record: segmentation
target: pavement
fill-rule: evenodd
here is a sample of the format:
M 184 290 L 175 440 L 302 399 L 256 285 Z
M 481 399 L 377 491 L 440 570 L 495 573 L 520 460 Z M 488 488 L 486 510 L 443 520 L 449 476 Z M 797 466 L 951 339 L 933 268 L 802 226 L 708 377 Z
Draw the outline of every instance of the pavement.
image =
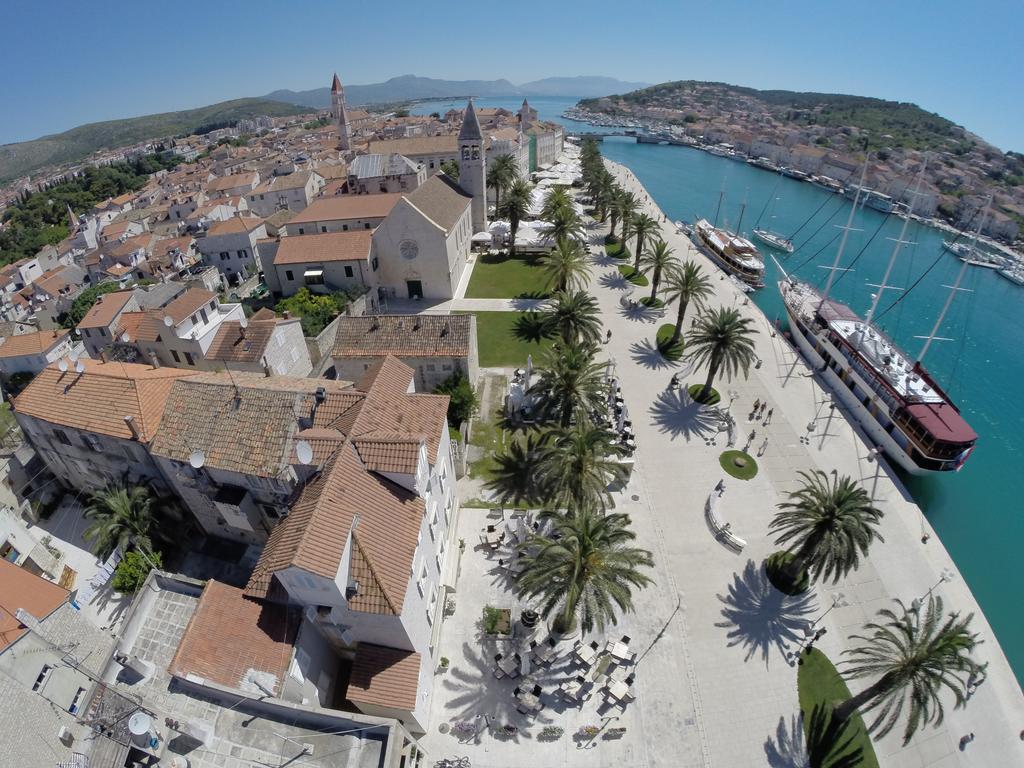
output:
M 827 631 L 816 645 L 837 663 L 867 620 L 897 597 L 908 603 L 931 592 L 942 597 L 948 609 L 974 614 L 973 627 L 984 640 L 975 656 L 988 664 L 988 676 L 964 709 L 954 710 L 948 695 L 944 724 L 922 730 L 903 748 L 899 731 L 874 741 L 876 754 L 885 768 L 940 768 L 1024 765 L 1024 696 L 982 612 L 922 512 L 883 463 L 871 460 L 868 448 L 795 351 L 729 279 L 715 279 L 712 303 L 734 306 L 755 321 L 760 365 L 745 378 L 715 384 L 737 421 L 737 447 L 742 448 L 752 430 L 755 455 L 767 436 L 757 475 L 748 482 L 728 477 L 718 462 L 727 440 L 685 396 L 666 388 L 677 369 L 684 383 L 703 381 L 702 372 L 666 362 L 653 345 L 658 326 L 671 318 L 622 305 L 626 285 L 600 247 L 608 228 L 595 225 L 590 230 L 595 271 L 591 288 L 613 337 L 601 352 L 612 360 L 637 434 L 636 467 L 628 486 L 615 499 L 619 509 L 631 515 L 640 545 L 654 552 L 656 585 L 635 595 L 636 611 L 606 633 L 609 638 L 628 633 L 645 653 L 637 666 L 637 701 L 627 707 L 627 732 L 613 743 L 601 737 L 582 747 L 570 732 L 580 721 L 576 713 L 560 714 L 567 733 L 554 743 L 522 748 L 522 741 L 539 736 L 539 724 L 524 724 L 516 740 L 497 739 L 486 729 L 466 745 L 436 731 L 438 724 L 480 713 L 438 687 L 426 742 L 432 758 L 467 754 L 479 766 L 614 765 L 796 768 L 805 765 L 794 659 L 809 624 Z M 762 563 L 776 549 L 767 532 L 777 503 L 797 485 L 797 470 L 815 468 L 850 475 L 862 483 L 885 514 L 881 527 L 884 543 L 877 542 L 860 568 L 836 584 L 816 585 L 805 597 L 785 598 L 767 583 Z M 484 657 L 471 627 L 486 600 L 495 598 L 480 582 L 487 570 L 478 565 L 465 569 L 456 594 L 458 609 L 442 629 L 441 653 L 453 659 L 450 675 Z M 709 529 L 703 510 L 708 496 L 723 477 L 726 486 L 717 513 L 747 545 L 739 552 L 724 546 Z M 665 220 L 664 237 L 678 257 L 696 259 L 711 276 L 722 274 Z M 646 209 L 661 220 L 663 216 L 627 168 L 607 162 L 620 184 L 636 190 Z M 769 425 L 747 419 L 755 398 L 766 402 L 775 413 Z M 460 521 L 460 535 L 474 543 L 478 520 Z M 499 684 L 480 669 L 477 687 Z M 961 737 L 971 732 L 977 737 L 961 749 Z M 951 582 L 940 579 L 947 569 L 955 575 Z

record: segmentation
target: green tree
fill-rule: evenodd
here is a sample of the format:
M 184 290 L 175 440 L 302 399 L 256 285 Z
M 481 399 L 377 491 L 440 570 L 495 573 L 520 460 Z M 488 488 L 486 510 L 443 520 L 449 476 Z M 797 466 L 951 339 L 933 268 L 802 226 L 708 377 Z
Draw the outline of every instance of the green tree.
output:
M 885 541 L 877 529 L 883 515 L 874 505 L 868 493 L 850 477 L 837 475 L 832 479 L 822 470 L 812 472 L 800 471 L 801 486 L 788 494 L 787 500 L 778 504 L 779 509 L 768 528 L 777 535 L 776 544 L 787 547 L 793 557 L 787 568 L 794 584 L 808 572 L 815 580 L 822 579 L 836 581 L 858 567 L 860 555 L 866 555 L 873 540 Z
M 570 514 L 596 509 L 605 510 L 611 500 L 608 486 L 614 482 L 625 482 L 625 468 L 613 458 L 621 454 L 621 450 L 615 443 L 615 436 L 607 430 L 596 426 L 588 419 L 580 419 L 571 427 L 558 431 L 546 446 L 542 455 L 540 471 L 542 485 L 548 495 L 548 502 L 567 509 Z
M 674 254 L 674 250 L 668 246 L 664 240 L 658 240 L 650 246 L 641 258 L 641 265 L 645 273 L 650 273 L 652 288 L 650 299 L 654 302 L 663 274 L 670 274 L 675 271 L 677 263 Z
M 708 371 L 706 382 L 696 398 L 700 401 L 706 401 L 710 394 L 713 382 L 720 370 L 724 371 L 730 378 L 741 371 L 746 378 L 750 366 L 756 359 L 753 338 L 757 331 L 751 327 L 753 319 L 741 317 L 737 309 L 720 308 L 702 315 L 689 337 L 687 357 L 698 365 L 707 365 Z
M 531 186 L 525 180 L 517 178 L 510 186 L 506 196 L 497 210 L 498 215 L 508 220 L 510 229 L 510 253 L 515 256 L 515 242 L 520 223 L 528 216 L 531 202 Z
M 632 219 L 632 234 L 636 237 L 636 241 L 633 266 L 635 271 L 639 272 L 640 268 L 640 258 L 644 251 L 645 241 L 649 238 L 660 232 L 660 224 L 652 217 L 645 213 L 640 213 Z
M 487 185 L 495 190 L 495 211 L 500 210 L 500 197 L 513 183 L 519 176 L 518 164 L 512 155 L 505 153 L 496 157 L 487 169 L 486 177 Z
M 93 493 L 85 510 L 85 517 L 92 522 L 83 533 L 83 538 L 90 543 L 97 557 L 104 558 L 117 547 L 124 553 L 135 547 L 148 553 L 153 551 L 152 540 L 153 521 L 152 508 L 153 500 L 147 488 L 140 486 L 125 487 L 115 484 Z
M 557 633 L 570 633 L 578 624 L 585 633 L 616 623 L 617 615 L 633 611 L 633 590 L 643 588 L 654 582 L 641 570 L 653 567 L 653 558 L 649 551 L 631 546 L 636 536 L 630 528 L 628 516 L 620 513 L 604 515 L 584 511 L 572 516 L 554 516 L 552 534 L 533 539 L 536 551 L 523 556 L 524 569 L 517 578 L 517 592 L 525 600 L 540 600 L 540 611 L 545 618 L 555 614 L 551 629 Z
M 712 283 L 701 267 L 691 260 L 687 260 L 680 269 L 672 270 L 667 276 L 667 287 L 666 296 L 669 301 L 678 301 L 677 317 L 673 335 L 668 343 L 668 347 L 675 345 L 681 336 L 685 313 L 690 303 L 696 304 L 699 309 L 703 309 L 705 301 L 713 292 Z
M 569 291 L 580 291 L 590 283 L 590 269 L 584 249 L 576 240 L 563 239 L 558 241 L 555 247 L 552 251 L 541 258 L 540 263 L 545 274 L 547 288 L 560 292 Z
M 558 336 L 566 347 L 578 345 L 596 345 L 601 339 L 601 327 L 599 308 L 595 298 L 582 290 L 572 291 L 556 292 L 548 303 L 548 307 L 545 313 L 545 324 L 549 333 Z
M 595 175 L 591 183 L 590 193 L 594 201 L 596 210 L 602 223 L 607 220 L 608 214 L 612 212 L 619 186 L 615 183 L 613 176 L 603 166 Z
M 313 338 L 320 334 L 327 325 L 343 311 L 352 300 L 348 291 L 341 290 L 326 294 L 313 294 L 307 287 L 302 287 L 291 296 L 278 301 L 274 308 L 276 313 L 283 314 L 286 310 L 291 315 L 299 318 L 305 336 Z
M 639 206 L 639 202 L 634 193 L 617 186 L 616 193 L 611 203 L 611 217 L 610 236 L 615 238 L 615 230 L 618 221 L 624 221 L 628 220 L 634 216 Z
M 555 186 L 550 188 L 545 196 L 540 216 L 541 220 L 550 221 L 559 213 L 567 210 L 575 213 L 572 198 L 564 186 Z
M 469 380 L 461 370 L 457 370 L 436 387 L 434 393 L 449 396 L 449 404 L 447 414 L 448 423 L 452 426 L 457 428 L 464 422 L 468 421 L 476 411 L 478 404 L 477 397 Z
M 132 594 L 142 587 L 151 570 L 154 566 L 158 568 L 163 568 L 162 558 L 159 552 L 142 553 L 134 551 L 126 551 L 115 570 L 112 581 L 112 586 L 116 591 L 126 594 Z
M 560 208 L 555 209 L 551 217 L 544 219 L 551 225 L 548 234 L 556 243 L 567 240 L 581 243 L 585 240 L 582 220 L 573 208 Z
M 111 281 L 92 286 L 82 291 L 74 300 L 68 311 L 59 316 L 59 321 L 63 328 L 73 329 L 77 326 L 102 295 L 121 290 L 120 284 L 116 281 Z
M 606 404 L 607 386 L 604 380 L 605 364 L 594 360 L 595 348 L 587 345 L 574 345 L 566 348 L 556 345 L 546 351 L 541 362 L 541 372 L 536 381 L 529 389 L 529 393 L 537 398 L 540 416 L 547 422 L 556 422 L 563 428 L 570 426 L 577 419 L 589 419 L 592 412 L 600 409 Z
M 877 614 L 881 620 L 866 624 L 870 636 L 852 635 L 864 644 L 843 652 L 850 657 L 843 674 L 850 679 L 877 678 L 874 683 L 835 708 L 835 718 L 847 722 L 857 711 L 866 714 L 878 709 L 878 714 L 868 728 L 880 737 L 889 734 L 906 712 L 903 740 L 904 746 L 923 725 L 940 725 L 944 718 L 944 707 L 940 694 L 945 689 L 953 694 L 956 708 L 966 707 L 968 679 L 982 675 L 985 669 L 970 655 L 981 641 L 970 629 L 973 613 L 962 619 L 956 611 L 944 616 L 942 598 L 929 596 L 928 602 L 916 610 L 906 608 L 900 600 L 895 601 L 898 610 L 884 609 Z
M 441 163 L 440 168 L 441 172 L 445 173 L 448 177 L 457 182 L 460 174 L 460 167 L 458 162 L 454 160 L 447 160 Z

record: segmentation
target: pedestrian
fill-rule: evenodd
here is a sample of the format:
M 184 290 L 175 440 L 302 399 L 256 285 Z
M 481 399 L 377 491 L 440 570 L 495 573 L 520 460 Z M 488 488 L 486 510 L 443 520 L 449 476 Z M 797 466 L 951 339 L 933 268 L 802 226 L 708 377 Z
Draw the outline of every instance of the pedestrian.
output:
M 763 425 L 767 427 L 770 423 L 773 415 L 773 409 L 769 409 L 767 413 L 767 417 L 765 419 Z
M 768 444 L 769 440 L 767 436 L 766 436 L 758 450 L 757 455 L 759 457 L 763 456 L 766 451 Z
M 612 333 L 611 329 L 607 329 L 606 337 L 604 343 L 607 344 L 609 343 L 612 337 Z
M 756 435 L 756 430 L 752 430 L 748 438 L 748 442 L 752 442 L 755 439 Z
M 671 377 L 669 388 L 671 390 L 677 389 L 678 385 L 678 372 Z
M 761 404 L 761 406 L 759 416 L 759 417 L 764 416 L 765 410 L 766 410 L 768 405 L 766 401 Z

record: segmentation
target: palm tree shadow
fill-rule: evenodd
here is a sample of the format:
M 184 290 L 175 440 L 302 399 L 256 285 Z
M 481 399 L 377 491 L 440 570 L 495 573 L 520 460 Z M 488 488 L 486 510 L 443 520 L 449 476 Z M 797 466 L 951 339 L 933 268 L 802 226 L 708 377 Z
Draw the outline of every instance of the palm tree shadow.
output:
M 616 270 L 602 274 L 598 280 L 599 284 L 607 288 L 615 290 L 623 290 L 629 287 L 629 283 L 623 275 Z
M 780 717 L 774 740 L 771 736 L 763 743 L 768 765 L 773 768 L 857 768 L 863 764 L 863 749 L 858 746 L 851 749 L 855 736 L 849 722 L 834 721 L 832 709 L 823 704 L 817 704 L 812 711 L 809 723 L 805 724 L 803 715 L 793 715 L 788 725 L 785 717 Z
M 662 391 L 649 409 L 654 423 L 661 432 L 670 434 L 674 438 L 682 435 L 688 442 L 693 435 L 703 439 L 709 434 L 714 434 L 718 432 L 719 418 L 715 410 L 695 402 L 684 389 L 673 391 Z
M 771 651 L 774 647 L 785 657 L 791 643 L 799 646 L 810 623 L 809 616 L 815 608 L 813 593 L 791 596 L 778 591 L 769 581 L 763 564 L 749 559 L 742 574 L 735 574 L 727 596 L 717 595 L 724 606 L 720 614 L 726 619 L 715 625 L 727 629 L 728 646 L 741 646 L 746 649 L 745 662 L 759 652 L 767 668 Z
M 810 768 L 811 763 L 807 751 L 804 734 L 802 715 L 797 714 L 791 717 L 788 725 L 785 717 L 780 716 L 774 738 L 770 737 L 765 740 L 764 747 L 767 763 L 770 768 Z
M 657 348 L 649 339 L 645 339 L 641 342 L 632 342 L 630 350 L 633 361 L 651 370 L 660 370 L 674 367 L 673 363 L 667 360 Z
M 653 322 L 657 320 L 659 313 L 639 303 L 639 301 L 620 305 L 620 314 L 632 321 Z
M 516 320 L 513 329 L 514 335 L 522 341 L 539 343 L 549 337 L 550 327 L 548 320 L 542 313 L 534 311 L 522 313 Z
M 599 252 L 591 254 L 591 260 L 596 266 L 603 267 L 613 267 L 623 263 L 620 259 L 609 256 L 602 248 Z

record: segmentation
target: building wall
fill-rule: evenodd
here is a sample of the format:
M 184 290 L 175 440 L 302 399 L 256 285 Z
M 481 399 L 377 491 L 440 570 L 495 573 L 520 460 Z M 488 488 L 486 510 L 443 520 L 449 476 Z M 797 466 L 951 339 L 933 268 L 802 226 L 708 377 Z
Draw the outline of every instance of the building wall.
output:
M 295 224 L 290 222 L 284 226 L 288 235 L 297 235 L 349 231 L 360 229 L 374 229 L 383 221 L 385 217 L 373 217 L 363 219 L 359 218 L 353 219 L 329 219 L 320 221 Z
M 109 346 L 114 342 L 113 330 L 119 326 L 116 318 L 109 326 L 98 328 L 86 328 L 81 330 L 82 341 L 90 357 L 98 360 L 101 351 Z M 117 317 L 119 319 L 121 312 L 139 311 L 139 304 L 133 295 L 128 301 Z
M 471 381 L 475 381 L 476 365 L 471 363 L 471 357 L 437 356 L 420 357 L 412 356 L 399 356 L 400 360 L 414 369 L 416 391 L 430 393 L 456 370 L 462 370 Z M 337 379 L 352 381 L 358 380 L 370 366 L 380 361 L 380 357 L 336 357 L 328 359 L 326 367 L 334 367 Z
M 352 261 L 316 262 L 297 264 L 274 265 L 273 270 L 275 278 L 272 282 L 279 286 L 276 292 L 285 297 L 290 296 L 304 286 L 314 293 L 327 293 L 340 288 L 354 289 L 361 293 L 368 287 L 376 287 L 379 271 L 373 269 L 372 257 L 370 261 Z M 306 284 L 304 277 L 305 272 L 312 269 L 323 269 L 324 284 Z M 268 281 L 268 287 L 272 287 Z
M 0 375 L 7 376 L 21 372 L 28 372 L 34 375 L 38 373 L 49 364 L 63 357 L 69 356 L 76 350 L 80 352 L 84 349 L 82 345 L 73 343 L 69 335 L 48 351 L 37 355 L 28 355 L 13 357 L 0 358 Z
M 263 355 L 274 374 L 301 377 L 308 377 L 313 369 L 300 320 L 296 318 L 278 323 Z M 234 368 L 234 364 L 229 364 L 228 368 Z
M 266 226 L 262 224 L 250 232 L 245 232 L 202 237 L 197 242 L 205 263 L 215 266 L 228 280 L 241 275 L 247 277 L 258 272 L 259 266 L 255 254 L 255 245 L 256 241 L 267 237 Z

